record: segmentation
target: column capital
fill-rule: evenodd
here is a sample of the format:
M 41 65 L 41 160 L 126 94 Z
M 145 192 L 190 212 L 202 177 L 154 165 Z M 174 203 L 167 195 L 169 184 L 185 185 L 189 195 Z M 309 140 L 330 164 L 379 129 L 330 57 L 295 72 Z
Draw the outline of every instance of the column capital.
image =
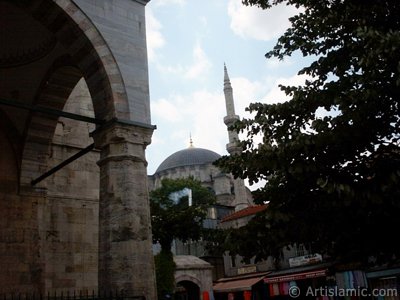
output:
M 129 124 L 125 122 L 121 122 L 116 120 L 114 120 L 101 126 L 94 131 L 90 135 L 94 138 L 95 147 L 98 149 L 102 149 L 106 146 L 111 144 L 115 144 L 126 143 L 143 145 L 145 149 L 151 142 L 151 138 L 155 127 L 146 127 L 134 124 Z
M 135 162 L 142 162 L 147 167 L 147 162 L 145 156 L 145 148 L 151 143 L 151 139 L 154 128 L 149 126 L 150 127 L 127 123 L 125 122 L 113 121 L 105 124 L 95 130 L 91 135 L 93 137 L 95 146 L 97 149 L 101 150 L 100 159 L 97 163 L 99 166 L 111 160 L 114 161 L 120 161 L 129 160 Z

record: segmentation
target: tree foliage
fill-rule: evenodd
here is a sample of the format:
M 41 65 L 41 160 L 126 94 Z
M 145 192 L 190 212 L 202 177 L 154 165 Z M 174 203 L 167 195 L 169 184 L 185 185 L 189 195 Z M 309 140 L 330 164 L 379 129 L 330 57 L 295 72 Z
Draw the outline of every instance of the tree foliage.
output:
M 192 178 L 186 178 L 182 179 L 163 179 L 160 188 L 150 192 L 150 203 L 152 223 L 153 242 L 161 244 L 161 252 L 155 258 L 158 298 L 161 299 L 167 294 L 173 294 L 175 287 L 174 277 L 175 267 L 171 250 L 172 243 L 174 239 L 178 239 L 184 242 L 191 240 L 198 240 L 202 236 L 203 228 L 203 222 L 207 214 L 207 210 L 211 205 L 215 203 L 215 196 L 206 188 L 202 186 L 200 182 Z M 172 193 L 181 191 L 186 188 L 192 189 L 192 204 L 190 207 L 188 201 L 188 195 L 175 200 L 170 197 Z
M 207 215 L 207 210 L 211 205 L 215 203 L 215 196 L 206 188 L 202 186 L 200 182 L 192 178 L 187 178 L 183 179 L 163 179 L 161 188 L 155 190 L 150 193 L 150 202 L 152 221 L 152 225 L 153 241 L 160 244 L 163 250 L 170 251 L 173 239 L 178 239 L 184 242 L 191 240 L 195 241 L 201 237 L 204 219 Z M 170 198 L 171 193 L 183 190 L 184 188 L 188 188 L 192 190 L 192 206 L 188 206 L 188 196 L 184 196 L 176 202 Z
M 274 48 L 265 57 L 283 59 L 299 51 L 315 60 L 308 66 L 300 70 L 297 74 L 306 74 L 310 78 L 301 86 L 281 86 L 282 90 L 290 97 L 290 101 L 276 104 L 252 103 L 248 109 L 254 116 L 234 124 L 234 130 L 248 134 L 242 144 L 243 152 L 239 155 L 220 158 L 218 165 L 238 177 L 249 178 L 250 182 L 256 182 L 261 178 L 267 180 L 267 184 L 255 193 L 257 202 L 269 201 L 269 207 L 265 215 L 253 219 L 245 230 L 251 238 L 245 239 L 246 247 L 242 247 L 243 254 L 250 256 L 256 253 L 261 257 L 279 253 L 282 246 L 297 243 L 311 244 L 313 249 L 343 260 L 365 260 L 373 255 L 377 260 L 387 261 L 400 256 L 400 251 L 396 238 L 386 234 L 400 228 L 400 152 L 399 148 L 400 126 L 400 0 L 242 0 L 245 5 L 256 5 L 266 9 L 273 5 L 282 4 L 293 5 L 299 8 L 298 14 L 291 18 L 291 26 L 278 40 Z M 262 143 L 255 142 L 261 133 Z
M 174 264 L 173 256 L 170 250 L 167 251 L 163 250 L 155 256 L 155 264 L 156 278 L 158 299 L 164 299 L 166 294 L 173 294 L 175 287 L 175 280 L 174 275 L 176 267 L 175 262 Z

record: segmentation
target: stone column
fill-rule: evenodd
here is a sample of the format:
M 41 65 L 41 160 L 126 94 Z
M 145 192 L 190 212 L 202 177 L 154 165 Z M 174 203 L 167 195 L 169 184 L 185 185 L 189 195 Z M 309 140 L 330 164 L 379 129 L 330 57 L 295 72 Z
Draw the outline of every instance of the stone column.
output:
M 147 177 L 147 163 L 145 157 L 145 148 L 151 141 L 153 129 L 139 126 L 123 124 L 116 122 L 96 130 L 93 134 L 96 147 L 101 150 L 100 159 L 98 163 L 100 167 L 100 192 L 99 215 L 99 272 L 98 277 L 99 291 L 114 291 L 122 292 L 127 296 L 144 296 L 148 300 L 156 299 L 155 271 L 152 250 L 152 242 Z

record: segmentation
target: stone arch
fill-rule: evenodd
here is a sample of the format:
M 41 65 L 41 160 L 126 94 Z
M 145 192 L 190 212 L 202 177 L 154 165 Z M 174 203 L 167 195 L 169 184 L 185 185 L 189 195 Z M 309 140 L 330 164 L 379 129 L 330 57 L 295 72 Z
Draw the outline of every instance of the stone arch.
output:
M 200 300 L 201 298 L 201 293 L 200 286 L 192 281 L 188 280 L 185 280 L 177 282 L 177 287 L 175 293 L 175 299 L 182 300 L 190 299 L 193 300 Z
M 200 280 L 196 277 L 186 274 L 181 274 L 175 277 L 175 282 L 178 283 L 184 281 L 188 281 L 192 282 L 197 285 L 201 290 L 202 288 L 202 284 Z
M 52 115 L 32 113 L 25 129 L 25 141 L 21 165 L 22 165 L 20 182 L 24 185 L 30 185 L 31 180 L 36 179 L 32 176 L 38 176 L 47 170 L 47 159 L 50 145 L 57 123 L 58 117 Z M 37 104 L 51 109 L 62 110 L 66 101 L 79 80 L 82 78 L 81 72 L 75 67 L 67 65 L 56 66 L 52 68 L 51 72 L 46 76 L 42 82 L 42 86 L 34 101 Z
M 186 283 L 192 283 L 199 287 L 198 292 L 201 298 L 201 293 L 208 292 L 212 290 L 212 266 L 207 262 L 197 257 L 188 255 L 174 255 L 174 261 L 176 265 L 175 276 L 175 282 L 177 283 L 181 282 Z M 191 284 L 187 284 L 187 287 L 190 289 Z
M 110 49 L 101 34 L 92 22 L 78 6 L 71 0 L 56 0 L 54 1 L 42 0 L 40 1 L 31 1 L 27 8 L 34 18 L 46 28 L 53 33 L 56 38 L 65 48 L 73 63 L 81 70 L 82 74 L 86 81 L 92 97 L 96 118 L 108 120 L 114 118 L 128 118 L 129 114 L 129 106 L 123 80 L 118 66 Z
M 63 1 L 58 0 L 52 1 L 43 0 L 26 2 L 18 5 L 55 36 L 55 42 L 61 44 L 65 53 L 56 59 L 44 78 L 33 100 L 33 104 L 58 110 L 62 110 L 68 97 L 80 78 L 84 77 L 91 95 L 96 119 L 105 121 L 115 119 L 129 119 L 129 106 L 123 80 L 117 64 L 105 40 L 90 19 L 71 0 Z M 47 167 L 46 160 L 49 151 L 48 147 L 53 135 L 57 121 L 57 117 L 41 114 L 32 114 L 26 125 L 24 147 L 21 165 L 21 184 L 29 186 L 31 180 L 45 172 Z

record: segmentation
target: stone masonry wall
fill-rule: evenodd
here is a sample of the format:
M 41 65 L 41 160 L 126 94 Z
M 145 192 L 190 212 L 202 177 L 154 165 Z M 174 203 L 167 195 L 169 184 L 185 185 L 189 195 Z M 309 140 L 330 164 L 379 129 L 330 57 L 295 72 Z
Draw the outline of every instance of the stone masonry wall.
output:
M 43 197 L 42 193 L 30 193 L 18 190 L 18 158 L 14 147 L 6 135 L 8 128 L 3 128 L 0 123 L 0 271 L 0 294 L 7 293 L 29 291 L 38 291 L 42 283 L 41 278 L 43 267 L 40 252 L 37 219 L 38 204 L 42 201 Z
M 47 198 L 41 207 L 40 214 L 40 230 L 43 243 L 43 251 L 46 258 L 45 275 L 45 283 L 46 291 L 55 292 L 69 292 L 86 290 L 91 291 L 97 289 L 98 255 L 98 225 L 99 169 L 96 163 L 100 157 L 98 151 L 93 151 L 76 160 L 60 170 L 45 180 L 47 191 Z M 93 142 L 88 133 L 94 129 L 94 125 L 74 120 L 63 118 L 59 118 L 51 149 L 51 153 L 48 162 L 49 168 L 58 164 L 89 145 Z M 74 89 L 65 106 L 63 111 L 94 117 L 90 94 L 83 78 Z
M 0 193 L 0 294 L 6 293 L 29 292 L 38 292 L 42 284 L 43 261 L 40 254 L 38 227 L 36 222 L 38 205 L 43 198 L 40 194 L 24 195 L 19 195 L 11 193 Z

